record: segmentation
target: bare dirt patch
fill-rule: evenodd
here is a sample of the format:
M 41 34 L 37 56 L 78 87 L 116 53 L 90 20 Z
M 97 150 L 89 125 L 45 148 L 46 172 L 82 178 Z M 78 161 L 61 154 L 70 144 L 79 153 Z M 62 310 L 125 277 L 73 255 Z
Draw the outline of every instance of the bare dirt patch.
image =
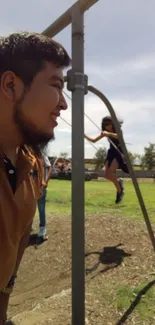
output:
M 155 264 L 154 253 L 144 224 L 132 221 L 123 217 L 101 216 L 93 215 L 86 218 L 86 268 L 87 272 L 86 277 L 86 324 L 93 325 L 123 325 L 119 321 L 127 308 L 120 309 L 117 301 L 118 297 L 117 293 L 119 288 L 132 287 L 144 283 L 148 284 L 155 279 Z M 50 217 L 48 224 L 48 231 L 49 239 L 41 245 L 28 247 L 21 265 L 16 286 L 10 302 L 9 313 L 9 317 L 14 319 L 15 324 L 28 325 L 38 324 L 71 325 L 71 241 L 71 220 L 67 217 Z M 155 324 L 155 320 L 154 316 L 150 315 L 147 320 L 140 315 L 135 307 L 125 324 L 142 324 L 151 325 Z M 132 302 L 137 297 L 133 296 Z

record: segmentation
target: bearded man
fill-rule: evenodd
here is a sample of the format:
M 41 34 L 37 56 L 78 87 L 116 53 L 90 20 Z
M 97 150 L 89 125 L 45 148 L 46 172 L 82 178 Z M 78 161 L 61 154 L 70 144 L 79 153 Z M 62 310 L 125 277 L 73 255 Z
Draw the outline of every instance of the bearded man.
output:
M 63 73 L 63 69 L 70 65 L 70 59 L 65 49 L 59 44 L 53 40 L 40 34 L 25 32 L 23 33 L 15 33 L 8 36 L 0 38 L 0 140 L 0 325 L 5 324 L 7 317 L 7 310 L 10 293 L 13 289 L 18 268 L 25 249 L 27 245 L 34 215 L 36 210 L 36 205 L 41 194 L 43 176 L 42 169 L 41 152 L 48 142 L 54 138 L 54 129 L 57 125 L 57 119 L 60 115 L 61 110 L 67 109 L 67 105 L 62 92 L 64 82 Z

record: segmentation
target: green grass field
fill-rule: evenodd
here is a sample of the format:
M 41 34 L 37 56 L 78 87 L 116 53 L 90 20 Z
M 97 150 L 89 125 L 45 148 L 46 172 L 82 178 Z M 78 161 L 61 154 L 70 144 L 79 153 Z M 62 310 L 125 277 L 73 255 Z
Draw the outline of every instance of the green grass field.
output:
M 118 205 L 114 204 L 116 194 L 114 186 L 109 182 L 95 181 L 85 182 L 85 208 L 86 214 L 93 215 L 91 214 L 110 215 L 115 215 L 128 217 L 136 219 L 141 219 L 142 215 L 132 182 L 129 181 L 125 182 L 125 195 L 123 201 Z M 49 184 L 48 190 L 47 201 L 47 213 L 53 215 L 71 215 L 71 182 L 67 181 L 59 180 L 51 180 Z M 150 182 L 140 182 L 139 185 L 150 217 L 152 221 L 155 221 L 155 184 Z

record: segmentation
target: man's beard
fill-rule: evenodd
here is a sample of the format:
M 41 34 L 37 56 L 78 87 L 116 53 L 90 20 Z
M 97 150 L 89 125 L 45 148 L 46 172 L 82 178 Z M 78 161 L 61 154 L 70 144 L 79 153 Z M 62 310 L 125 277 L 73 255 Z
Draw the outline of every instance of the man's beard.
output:
M 36 155 L 40 156 L 42 151 L 46 148 L 49 142 L 50 141 L 55 139 L 54 134 L 50 136 L 50 135 L 44 132 L 44 133 L 38 130 L 37 129 L 35 125 L 29 121 L 26 120 L 23 113 L 22 112 L 21 108 L 22 102 L 25 96 L 25 91 L 21 99 L 15 102 L 14 107 L 14 120 L 19 131 L 21 135 L 23 142 L 22 140 L 23 145 L 29 146 L 33 151 Z

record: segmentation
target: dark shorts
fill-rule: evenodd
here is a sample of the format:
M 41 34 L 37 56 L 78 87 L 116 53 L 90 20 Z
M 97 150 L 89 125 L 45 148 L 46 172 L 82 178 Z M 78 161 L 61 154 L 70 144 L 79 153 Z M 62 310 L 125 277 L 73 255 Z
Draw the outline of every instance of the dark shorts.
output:
M 107 153 L 107 156 L 105 162 L 108 162 L 108 166 L 109 168 L 111 164 L 114 159 L 116 159 L 118 163 L 118 169 L 121 169 L 123 172 L 128 173 L 129 173 L 127 165 L 124 161 L 120 154 L 116 151 L 118 150 L 110 149 L 109 149 Z

